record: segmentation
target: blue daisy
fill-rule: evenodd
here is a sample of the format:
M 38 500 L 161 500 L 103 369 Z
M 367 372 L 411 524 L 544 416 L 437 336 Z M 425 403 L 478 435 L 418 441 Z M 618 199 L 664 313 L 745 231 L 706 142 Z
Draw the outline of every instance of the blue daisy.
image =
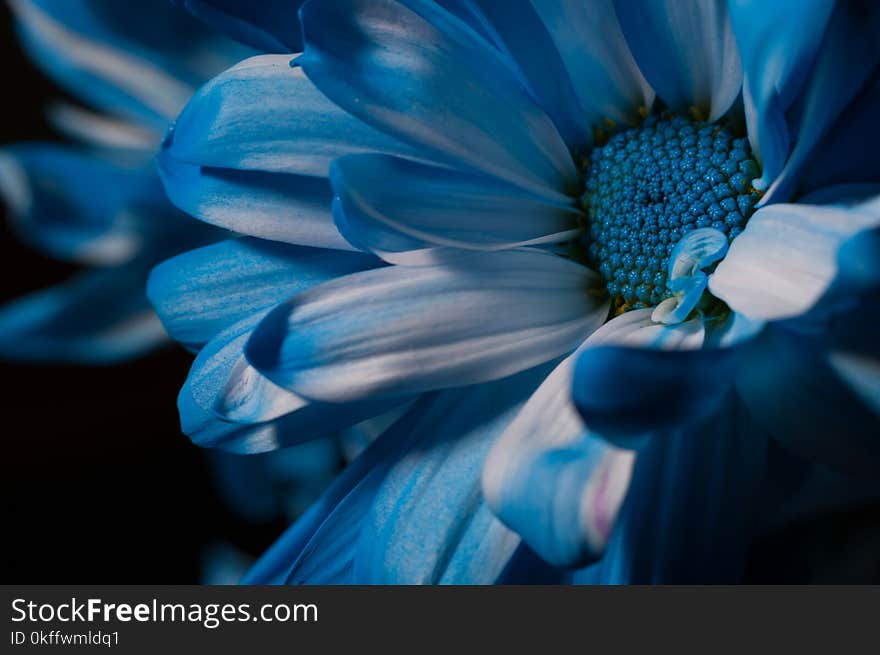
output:
M 878 346 L 868 327 L 877 311 L 880 150 L 874 120 L 880 116 L 880 9 L 855 2 L 644 1 L 310 0 L 299 11 L 304 53 L 253 57 L 217 76 L 194 96 L 165 137 L 158 163 L 171 202 L 196 217 L 245 236 L 175 257 L 153 270 L 147 291 L 171 336 L 199 352 L 178 400 L 184 429 L 197 444 L 243 452 L 278 449 L 395 409 L 401 414 L 253 569 L 248 579 L 261 582 L 482 583 L 550 579 L 589 582 L 731 581 L 741 578 L 747 547 L 755 535 L 804 510 L 793 498 L 767 500 L 775 449 L 794 453 L 828 506 L 874 495 L 880 456 Z M 232 35 L 269 36 L 290 51 L 293 29 L 246 3 L 207 1 L 191 3 Z

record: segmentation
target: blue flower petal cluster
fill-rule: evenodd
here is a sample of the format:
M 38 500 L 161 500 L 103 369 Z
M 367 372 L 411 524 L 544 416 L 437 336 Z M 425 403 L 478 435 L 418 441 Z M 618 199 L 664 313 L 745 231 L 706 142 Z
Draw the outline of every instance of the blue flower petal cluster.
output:
M 583 582 L 738 581 L 750 541 L 803 512 L 876 496 L 880 457 L 878 347 L 871 320 L 880 309 L 877 228 L 880 222 L 880 46 L 880 7 L 847 1 L 649 0 L 546 1 L 310 0 L 299 11 L 304 53 L 248 58 L 202 86 L 167 132 L 158 161 L 171 202 L 199 219 L 245 235 L 167 260 L 150 276 L 149 295 L 171 336 L 200 351 L 178 399 L 183 427 L 197 444 L 253 453 L 291 445 L 396 409 L 401 414 L 252 570 L 248 580 L 263 582 L 508 582 L 541 576 Z M 187 2 L 231 34 L 292 46 L 300 32 L 273 19 L 278 2 L 261 11 L 242 1 Z M 781 447 L 801 469 L 801 484 L 784 495 L 768 494 Z M 621 298 L 611 258 L 616 252 L 635 286 Z M 663 293 L 637 289 L 647 270 Z
M 13 0 L 11 4 L 21 42 L 36 65 L 83 106 L 64 100 L 49 108 L 49 117 L 56 128 L 70 137 L 69 142 L 16 143 L 0 152 L 0 191 L 9 209 L 13 227 L 27 243 L 52 256 L 89 268 L 65 284 L 18 299 L 0 309 L 0 354 L 7 358 L 84 363 L 111 363 L 142 354 L 168 339 L 142 291 L 150 268 L 161 259 L 219 238 L 220 233 L 189 219 L 167 201 L 155 171 L 154 154 L 168 121 L 175 116 L 202 82 L 253 51 L 211 32 L 191 17 L 165 3 L 88 2 L 81 0 Z
M 113 0 L 11 0 L 20 42 L 37 67 L 68 93 L 68 98 L 47 109 L 54 127 L 68 137 L 66 142 L 15 143 L 0 150 L 0 195 L 5 199 L 13 229 L 25 242 L 52 257 L 78 264 L 83 270 L 66 283 L 19 298 L 0 307 L 0 356 L 18 360 L 108 365 L 141 355 L 169 340 L 145 295 L 146 279 L 152 267 L 169 256 L 221 239 L 223 232 L 188 217 L 168 201 L 156 171 L 154 156 L 167 126 L 199 86 L 214 75 L 256 51 L 221 36 L 166 0 L 130 3 Z M 217 452 L 210 459 L 221 496 L 243 517 L 253 522 L 298 515 L 338 469 L 341 456 L 336 440 L 313 441 L 303 447 L 247 460 Z

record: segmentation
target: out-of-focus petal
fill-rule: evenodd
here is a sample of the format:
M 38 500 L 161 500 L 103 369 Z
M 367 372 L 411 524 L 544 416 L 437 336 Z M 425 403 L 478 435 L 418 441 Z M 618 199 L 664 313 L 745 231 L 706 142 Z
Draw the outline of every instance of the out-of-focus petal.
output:
M 64 284 L 31 294 L 5 304 L 0 311 L 0 355 L 7 358 L 30 361 L 58 361 L 93 364 L 112 364 L 144 353 L 165 341 L 167 336 L 143 293 L 143 280 L 149 268 L 141 260 L 113 269 L 101 269 L 83 274 Z
M 247 50 L 230 42 L 223 42 L 183 12 L 163 3 L 142 4 L 95 0 L 13 0 L 12 6 L 20 28 L 23 43 L 41 69 L 72 93 L 103 110 L 132 117 L 159 128 L 179 111 L 200 82 L 246 55 Z
M 162 198 L 157 202 L 154 197 L 161 192 L 152 170 L 136 165 L 127 167 L 65 146 L 46 144 L 30 144 L 8 147 L 0 155 L 0 193 L 11 211 L 12 225 L 25 241 L 54 257 L 99 265 L 116 265 L 132 259 L 147 246 L 153 225 L 133 212 L 140 205 L 152 204 L 152 213 L 157 213 L 163 206 Z M 152 221 L 161 222 L 161 217 L 151 216 Z M 166 205 L 166 213 L 173 210 Z
M 628 312 L 600 329 L 580 352 L 574 374 L 573 400 L 589 428 L 613 441 L 688 426 L 716 410 L 731 382 L 728 378 L 738 363 L 738 354 L 735 348 L 702 348 L 705 332 L 700 318 L 673 325 L 654 324 L 649 309 Z
M 263 51 L 277 53 L 302 51 L 302 40 L 297 13 L 304 0 L 261 0 L 254 2 L 247 0 L 172 0 L 175 4 L 179 5 L 215 29 L 231 38 Z
M 869 303 L 843 310 L 828 323 L 810 324 L 809 320 L 778 323 L 767 327 L 748 353 L 736 379 L 738 391 L 758 421 L 785 447 L 814 462 L 847 475 L 877 479 L 880 468 L 880 419 L 876 378 L 880 357 L 874 327 L 880 319 L 880 310 L 875 308 L 880 296 L 875 293 Z
M 719 411 L 687 429 L 653 437 L 638 454 L 629 493 L 620 512 L 602 561 L 577 574 L 574 581 L 596 584 L 740 583 L 744 572 L 747 553 L 760 510 L 762 485 L 766 479 L 768 438 L 732 392 L 726 398 Z

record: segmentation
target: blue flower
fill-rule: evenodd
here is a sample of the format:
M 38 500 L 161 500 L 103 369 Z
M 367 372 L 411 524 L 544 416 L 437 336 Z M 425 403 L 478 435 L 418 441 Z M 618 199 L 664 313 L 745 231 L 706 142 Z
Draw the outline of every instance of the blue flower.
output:
M 251 571 L 251 582 L 497 582 L 548 579 L 599 582 L 731 581 L 740 578 L 749 541 L 785 519 L 765 493 L 776 443 L 834 472 L 810 468 L 837 503 L 878 493 L 878 345 L 868 326 L 877 310 L 880 155 L 878 85 L 880 10 L 855 3 L 712 1 L 526 2 L 391 0 L 309 1 L 299 11 L 305 53 L 249 58 L 204 85 L 167 132 L 158 161 L 171 202 L 198 218 L 247 236 L 177 256 L 154 269 L 147 290 L 171 336 L 200 351 L 178 399 L 183 427 L 197 444 L 253 453 L 294 444 L 407 404 L 407 410 L 344 473 Z M 296 37 L 242 2 L 205 2 L 204 7 L 222 6 L 231 32 L 244 24 L 287 45 Z
M 54 257 L 91 267 L 65 283 L 18 299 L 0 308 L 0 355 L 8 358 L 83 363 L 110 363 L 136 356 L 168 340 L 143 291 L 150 267 L 167 257 L 219 238 L 222 234 L 188 218 L 167 201 L 155 170 L 154 154 L 168 121 L 175 116 L 202 82 L 253 51 L 210 32 L 185 13 L 163 2 L 138 4 L 73 0 L 13 0 L 11 4 L 22 44 L 42 71 L 90 109 L 63 102 L 49 109 L 49 117 L 55 127 L 73 139 L 74 143 L 20 143 L 5 147 L 0 155 L 0 190 L 9 208 L 13 227 L 27 243 Z

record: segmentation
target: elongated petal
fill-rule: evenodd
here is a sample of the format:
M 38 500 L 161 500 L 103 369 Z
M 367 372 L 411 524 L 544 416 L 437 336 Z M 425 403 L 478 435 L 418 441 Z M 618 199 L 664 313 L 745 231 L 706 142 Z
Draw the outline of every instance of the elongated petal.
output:
M 775 204 L 762 208 L 752 216 L 745 231 L 732 242 L 729 253 L 709 279 L 709 289 L 733 309 L 751 318 L 773 320 L 796 316 L 808 310 L 830 286 L 838 270 L 837 256 L 839 248 L 849 238 L 861 231 L 880 224 L 880 208 L 876 199 L 847 209 L 812 205 Z
M 180 411 L 183 430 L 198 444 L 240 452 L 255 452 L 283 447 L 337 431 L 384 412 L 395 406 L 396 401 L 341 404 L 312 403 L 276 386 L 253 369 L 242 356 L 242 348 L 261 314 L 246 318 L 218 334 L 199 354 L 194 362 L 180 395 Z M 254 427 L 252 431 L 238 429 L 229 423 Z
M 562 57 L 547 28 L 530 0 L 510 0 L 504 3 L 498 3 L 491 0 L 470 0 L 464 4 L 473 10 L 467 17 L 458 12 L 459 17 L 467 19 L 474 28 L 484 30 L 489 34 L 488 38 L 512 61 L 525 82 L 531 94 L 552 119 L 557 129 L 573 153 L 584 153 L 593 143 L 592 127 L 588 115 L 579 104 L 578 97 Z
M 311 403 L 277 387 L 248 367 L 241 355 L 241 347 L 247 337 L 247 325 L 237 324 L 220 334 L 201 352 L 178 396 L 178 405 L 182 430 L 196 445 L 244 454 L 272 451 L 331 434 L 389 410 L 396 401 L 341 404 Z
M 880 113 L 880 76 L 876 76 L 873 84 L 855 97 L 818 144 L 805 166 L 798 186 L 805 191 L 820 190 L 829 185 L 864 184 L 876 183 L 880 176 L 880 135 L 876 129 L 876 118 Z M 800 197 L 799 202 L 806 201 Z
M 189 347 L 199 347 L 220 331 L 250 315 L 269 308 L 305 289 L 343 275 L 373 267 L 379 262 L 369 255 L 291 246 L 246 238 L 226 241 L 179 255 L 158 265 L 149 277 L 147 293 L 171 336 Z
M 49 122 L 63 134 L 85 145 L 114 152 L 126 151 L 140 154 L 145 158 L 152 158 L 157 144 L 161 141 L 162 132 L 149 126 L 144 126 L 123 118 L 118 118 L 92 111 L 76 105 L 61 101 L 53 104 L 46 111 Z
M 282 173 L 201 167 L 176 160 L 165 149 L 158 157 L 159 169 L 166 192 L 173 203 L 187 213 L 203 221 L 244 234 L 271 240 L 317 247 L 349 250 L 353 247 L 341 236 L 333 223 L 330 210 L 332 198 L 329 182 L 324 178 Z
M 875 44 L 875 38 L 880 26 L 880 6 L 873 3 L 837 2 L 829 19 L 811 71 L 797 99 L 787 114 L 793 136 L 791 152 L 782 171 L 775 179 L 762 200 L 764 203 L 788 201 L 802 186 L 806 167 L 813 162 L 820 168 L 826 158 L 821 146 L 823 139 L 833 140 L 845 128 L 859 125 L 846 125 L 841 119 L 845 117 L 857 122 L 857 116 L 846 116 L 847 107 L 856 100 L 860 104 L 856 109 L 867 107 L 871 102 L 863 95 L 877 84 L 876 68 L 880 61 L 880 51 Z M 857 149 L 871 147 L 863 140 L 850 134 L 846 140 L 856 145 Z M 866 178 L 859 177 L 852 181 L 862 181 Z M 869 128 L 867 139 L 873 138 Z
M 236 40 L 266 52 L 299 52 L 302 48 L 302 41 L 297 13 L 304 0 L 262 0 L 256 3 L 245 0 L 172 0 L 220 32 Z
M 580 353 L 574 374 L 573 401 L 589 427 L 610 439 L 649 433 L 689 425 L 715 410 L 729 385 L 729 379 L 738 361 L 737 352 L 734 348 L 700 349 L 704 339 L 704 331 L 700 318 L 670 326 L 652 324 L 649 311 L 635 310 L 641 313 L 615 326 L 614 320 L 602 328 Z M 707 379 L 715 380 L 712 384 L 706 384 Z
M 785 115 L 805 81 L 821 44 L 826 25 L 834 5 L 833 0 L 796 0 L 761 4 L 755 0 L 730 0 L 729 7 L 732 23 L 744 70 L 744 94 L 746 117 L 752 149 L 762 164 L 762 174 L 758 186 L 766 189 L 782 170 L 790 150 L 792 138 Z
M 477 169 L 551 197 L 577 192 L 579 184 L 571 156 L 551 120 L 524 91 L 499 53 L 462 22 L 434 4 L 418 0 L 405 3 L 392 0 L 347 0 L 331 3 L 309 3 L 300 11 L 306 44 L 305 53 L 297 61 L 317 87 L 334 102 L 365 121 L 447 161 Z
M 11 211 L 12 225 L 26 241 L 54 257 L 101 265 L 115 265 L 133 259 L 146 245 L 149 229 L 133 212 L 137 205 L 152 202 L 155 209 L 163 204 L 149 198 L 159 193 L 153 171 L 138 165 L 126 167 L 68 147 L 45 144 L 11 146 L 0 154 L 0 193 Z
M 357 542 L 364 519 L 371 506 L 377 490 L 388 470 L 425 429 L 458 416 L 444 400 L 460 398 L 458 390 L 426 395 L 416 401 L 409 411 L 374 441 L 348 466 L 303 516 L 293 524 L 257 563 L 244 580 L 249 583 L 273 584 L 302 582 L 316 584 L 351 583 Z
M 610 584 L 740 583 L 743 576 L 747 553 L 760 507 L 762 486 L 766 479 L 768 437 L 756 424 L 733 393 L 726 398 L 719 411 L 689 429 L 653 437 L 638 455 L 628 495 L 619 514 L 603 560 L 575 576 L 575 582 Z
M 605 319 L 608 303 L 588 291 L 598 280 L 590 270 L 556 256 L 536 251 L 521 250 L 465 257 L 441 267 L 392 267 L 351 275 L 299 295 L 270 313 L 255 331 L 247 347 L 248 361 L 276 383 L 309 398 L 337 401 L 421 391 L 497 379 L 540 364 L 573 349 Z
M 624 34 L 642 73 L 657 93 L 674 111 L 686 114 L 694 107 L 705 120 L 715 121 L 727 111 L 740 92 L 742 80 L 742 70 L 725 0 L 615 0 L 615 7 Z
M 325 177 L 332 160 L 345 154 L 360 152 L 411 153 L 407 147 L 367 126 L 337 107 L 323 96 L 298 68 L 290 68 L 290 55 L 265 55 L 248 59 L 219 75 L 202 87 L 187 105 L 163 144 L 168 156 L 183 163 L 220 168 L 248 169 Z
M 480 491 L 480 474 L 487 449 L 548 372 L 546 365 L 497 382 L 444 392 L 443 402 L 449 409 L 449 418 L 425 426 L 410 450 L 401 456 L 389 470 L 377 492 L 359 538 L 354 569 L 355 580 L 360 583 L 405 584 L 457 583 L 488 584 L 498 579 L 520 542 L 519 537 L 493 517 L 483 502 Z
M 140 261 L 120 267 L 84 273 L 68 282 L 9 302 L 0 309 L 0 355 L 6 358 L 29 361 L 61 361 L 74 363 L 103 364 L 115 363 L 144 353 L 167 340 L 167 336 L 144 296 L 142 286 L 148 267 Z
M 222 42 L 184 13 L 167 5 L 144 5 L 74 0 L 15 0 L 12 4 L 21 29 L 22 41 L 38 65 L 50 76 L 80 98 L 105 110 L 130 116 L 159 128 L 179 111 L 200 82 L 246 55 L 244 49 L 234 44 Z
M 541 199 L 494 179 L 426 165 L 398 158 L 376 155 L 352 155 L 336 161 L 331 169 L 331 181 L 348 225 L 357 243 L 365 245 L 388 261 L 407 264 L 423 256 L 420 251 L 437 247 L 452 247 L 479 250 L 499 250 L 530 243 L 561 241 L 572 237 L 579 213 L 572 204 L 556 204 Z
M 604 120 L 608 119 L 625 124 L 636 124 L 640 118 L 640 109 L 650 107 L 654 95 L 638 68 L 622 31 L 611 0 L 594 0 L 588 3 L 577 0 L 557 0 L 553 2 L 533 2 L 534 7 L 549 31 L 563 61 L 588 122 L 593 125 L 604 126 Z
M 494 383 L 429 394 L 416 403 L 409 412 L 366 449 L 257 566 L 258 580 L 316 584 L 389 582 L 492 583 L 502 574 L 517 550 L 519 539 L 492 517 L 480 503 L 478 490 L 479 466 L 485 443 L 490 439 L 546 371 L 538 369 Z M 419 533 L 418 544 L 409 537 L 414 529 Z
M 583 564 L 601 556 L 618 510 L 626 493 L 634 456 L 632 452 L 615 448 L 600 438 L 589 433 L 571 402 L 572 371 L 577 355 L 571 355 L 556 367 L 492 447 L 483 470 L 482 487 L 488 505 L 503 522 L 519 533 L 527 544 L 551 564 L 565 566 Z

